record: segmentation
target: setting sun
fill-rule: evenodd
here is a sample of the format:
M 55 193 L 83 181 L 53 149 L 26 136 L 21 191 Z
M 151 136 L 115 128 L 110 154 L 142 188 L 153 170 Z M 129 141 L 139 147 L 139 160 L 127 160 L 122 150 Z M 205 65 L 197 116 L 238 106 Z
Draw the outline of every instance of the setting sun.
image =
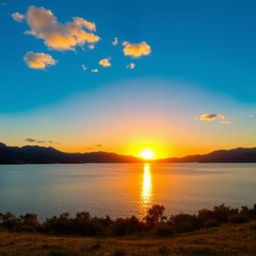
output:
M 150 149 L 145 149 L 140 152 L 140 157 L 146 160 L 150 160 L 154 159 L 155 155 L 154 151 Z

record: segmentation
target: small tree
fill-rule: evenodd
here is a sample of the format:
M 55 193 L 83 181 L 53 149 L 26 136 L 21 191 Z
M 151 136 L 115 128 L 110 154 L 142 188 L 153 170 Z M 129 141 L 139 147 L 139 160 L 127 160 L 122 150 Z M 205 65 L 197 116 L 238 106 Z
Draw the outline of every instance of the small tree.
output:
M 146 223 L 147 226 L 151 227 L 162 222 L 166 219 L 166 216 L 163 215 L 165 210 L 165 207 L 162 205 L 153 205 L 147 212 L 147 214 L 143 219 Z

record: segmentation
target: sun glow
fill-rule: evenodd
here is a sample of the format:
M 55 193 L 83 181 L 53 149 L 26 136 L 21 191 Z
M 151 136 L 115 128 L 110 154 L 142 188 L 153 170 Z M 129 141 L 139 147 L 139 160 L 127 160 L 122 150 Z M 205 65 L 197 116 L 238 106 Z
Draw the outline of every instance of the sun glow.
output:
M 145 159 L 146 160 L 151 160 L 155 158 L 155 154 L 153 150 L 151 149 L 145 149 L 141 150 L 140 154 L 139 154 L 141 158 Z

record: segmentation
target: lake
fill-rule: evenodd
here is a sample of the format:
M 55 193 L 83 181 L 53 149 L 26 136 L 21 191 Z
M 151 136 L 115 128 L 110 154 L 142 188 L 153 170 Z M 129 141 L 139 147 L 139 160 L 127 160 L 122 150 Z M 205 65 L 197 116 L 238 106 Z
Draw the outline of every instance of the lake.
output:
M 38 165 L 0 165 L 0 212 L 10 211 L 16 214 L 23 214 L 29 212 L 35 212 L 42 218 L 49 217 L 67 211 L 73 214 L 79 211 L 88 211 L 93 215 L 101 216 L 108 215 L 114 218 L 128 216 L 134 214 L 140 218 L 144 216 L 148 208 L 155 204 L 163 204 L 166 208 L 166 214 L 173 214 L 181 212 L 190 213 L 195 213 L 202 208 L 209 208 L 222 203 L 235 207 L 245 205 L 252 206 L 256 201 L 256 164 L 218 164 L 182 163 L 158 164 L 60 164 Z

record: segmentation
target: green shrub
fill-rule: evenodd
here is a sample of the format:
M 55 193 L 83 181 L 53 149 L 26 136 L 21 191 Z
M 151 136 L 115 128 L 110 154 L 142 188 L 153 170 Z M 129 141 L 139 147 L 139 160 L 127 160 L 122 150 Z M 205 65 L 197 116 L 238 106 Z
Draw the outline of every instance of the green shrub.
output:
M 229 222 L 239 224 L 239 223 L 243 223 L 248 222 L 248 218 L 245 216 L 241 214 L 234 214 L 236 215 L 231 215 L 229 218 Z
M 208 219 L 210 220 L 206 220 L 204 223 L 204 227 L 207 228 L 217 227 L 221 224 L 215 219 Z
M 192 232 L 196 230 L 196 228 L 194 224 L 190 221 L 185 221 L 183 222 L 182 222 L 176 225 L 175 228 L 176 231 L 179 232 L 183 233 L 184 232 Z
M 133 234 L 141 232 L 144 230 L 144 224 L 140 221 L 134 216 L 133 216 L 129 218 L 119 218 L 114 222 L 113 223 L 110 228 L 111 230 L 112 235 L 119 236 L 121 236 Z
M 174 235 L 174 231 L 173 227 L 165 223 L 161 223 L 156 226 L 155 227 L 153 233 L 154 235 L 159 236 L 165 237 L 166 236 L 172 236 Z
M 15 217 L 16 216 L 9 212 L 5 212 L 7 213 L 1 213 L 0 216 L 0 222 L 2 226 L 3 227 L 7 229 L 13 230 L 17 230 L 17 229 L 20 225 L 20 220 Z
M 199 221 L 197 217 L 194 215 L 192 215 L 180 213 L 180 214 L 175 215 L 170 217 L 168 224 L 169 223 L 174 226 L 175 231 L 180 232 L 190 232 L 195 230 L 200 227 Z
M 222 204 L 218 206 L 215 206 L 213 209 L 213 217 L 219 221 L 219 222 L 223 223 L 227 223 L 231 215 L 234 215 L 239 213 L 239 211 L 238 209 L 234 209 L 225 205 L 226 204 Z

